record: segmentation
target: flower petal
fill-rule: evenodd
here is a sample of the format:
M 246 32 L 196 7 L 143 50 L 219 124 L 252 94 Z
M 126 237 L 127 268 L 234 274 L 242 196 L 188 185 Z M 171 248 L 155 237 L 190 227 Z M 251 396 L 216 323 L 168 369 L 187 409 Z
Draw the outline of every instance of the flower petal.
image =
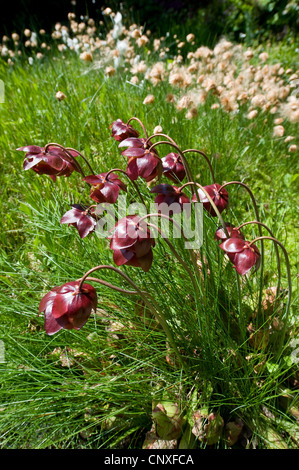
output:
M 246 247 L 245 241 L 243 239 L 237 238 L 230 238 L 226 240 L 221 244 L 218 246 L 226 252 L 231 253 L 237 253 L 243 251 Z
M 77 223 L 77 227 L 79 234 L 82 239 L 86 237 L 89 233 L 93 231 L 97 223 L 93 218 L 87 215 L 85 216 L 81 216 L 80 220 Z
M 257 258 L 254 252 L 250 248 L 246 248 L 248 249 L 245 249 L 241 252 L 237 253 L 234 259 L 234 265 L 237 271 L 240 275 L 244 275 L 249 272 L 256 263 L 257 259 Z
M 63 326 L 57 322 L 57 320 L 53 317 L 51 312 L 50 310 L 46 310 L 45 313 L 45 318 L 44 322 L 45 330 L 48 335 L 52 335 L 59 331 L 59 330 L 63 328 Z

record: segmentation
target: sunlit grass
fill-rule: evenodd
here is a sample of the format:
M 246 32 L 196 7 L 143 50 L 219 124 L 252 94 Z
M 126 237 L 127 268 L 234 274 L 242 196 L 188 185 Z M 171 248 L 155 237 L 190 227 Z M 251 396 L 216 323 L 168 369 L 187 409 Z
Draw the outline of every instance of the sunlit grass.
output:
M 292 382 L 295 373 L 288 346 L 278 364 L 264 351 L 252 349 L 247 339 L 243 344 L 236 333 L 235 315 L 228 319 L 226 315 L 237 312 L 237 292 L 234 272 L 223 261 L 213 237 L 217 224 L 205 216 L 205 226 L 208 245 L 204 245 L 203 252 L 213 267 L 213 286 L 205 284 L 207 295 L 194 307 L 191 284 L 163 241 L 159 241 L 154 250 L 154 264 L 147 275 L 133 268 L 122 268 L 139 285 L 155 294 L 181 347 L 189 359 L 189 375 L 184 374 L 173 362 L 164 334 L 158 327 L 147 328 L 139 312 L 137 300 L 104 288 L 99 289 L 99 310 L 79 332 L 63 331 L 52 337 L 45 335 L 42 316 L 37 315 L 40 298 L 54 286 L 79 278 L 94 265 L 113 263 L 107 241 L 93 236 L 80 240 L 74 228 L 60 224 L 60 219 L 72 203 L 84 203 L 89 200 L 89 190 L 77 173 L 53 183 L 48 177 L 22 171 L 23 154 L 15 149 L 27 144 L 44 145 L 51 141 L 78 149 L 86 156 L 97 173 L 116 167 L 125 168 L 125 162 L 110 134 L 109 126 L 117 117 L 127 121 L 133 114 L 141 119 L 151 134 L 157 124 L 183 148 L 201 148 L 211 157 L 217 181 L 239 180 L 249 185 L 256 197 L 261 217 L 287 249 L 290 257 L 294 293 L 291 321 L 294 325 L 296 298 L 296 186 L 298 167 L 295 154 L 287 154 L 284 140 L 273 140 L 273 115 L 264 113 L 251 124 L 245 117 L 247 106 L 234 115 L 211 107 L 213 96 L 201 107 L 198 117 L 190 120 L 164 100 L 171 87 L 167 82 L 156 88 L 148 82 L 135 87 L 121 72 L 109 78 L 100 70 L 87 69 L 77 57 L 66 53 L 66 61 L 48 59 L 30 64 L 20 62 L 11 68 L 1 62 L 1 77 L 5 84 L 5 104 L 0 104 L 1 192 L 2 228 L 0 232 L 1 250 L 0 338 L 5 344 L 5 363 L 1 364 L 0 421 L 1 447 L 23 448 L 30 447 L 117 447 L 123 442 L 132 447 L 141 447 L 146 433 L 152 426 L 152 400 L 159 399 L 179 400 L 183 410 L 188 408 L 191 391 L 198 391 L 194 410 L 203 406 L 220 412 L 225 420 L 241 417 L 259 439 L 259 447 L 268 446 L 263 427 L 267 407 L 274 414 L 277 430 L 284 435 L 287 447 L 299 445 L 292 438 L 296 420 L 279 403 L 282 389 Z M 255 217 L 247 194 L 240 188 L 230 188 L 230 207 L 228 215 L 236 225 Z M 194 155 L 189 161 L 198 182 L 211 183 L 208 167 Z M 266 248 L 265 284 L 272 285 L 275 272 L 275 253 L 270 243 Z M 249 282 L 243 285 L 249 307 L 256 303 L 256 284 Z M 123 280 L 105 272 L 105 280 L 126 289 Z M 148 202 L 153 201 L 145 183 L 140 182 L 140 190 Z M 155 95 L 154 105 L 146 107 L 142 101 L 150 92 Z M 176 240 L 175 245 L 189 263 L 189 250 L 181 251 L 181 242 Z M 54 96 L 59 89 L 67 95 L 66 100 L 59 102 Z M 294 135 L 297 127 L 286 121 L 287 134 Z M 246 230 L 249 238 L 257 236 L 257 229 L 249 226 Z M 291 404 L 295 405 L 296 395 L 290 384 Z M 282 285 L 286 288 L 286 272 L 283 264 Z M 117 329 L 111 338 L 107 327 Z

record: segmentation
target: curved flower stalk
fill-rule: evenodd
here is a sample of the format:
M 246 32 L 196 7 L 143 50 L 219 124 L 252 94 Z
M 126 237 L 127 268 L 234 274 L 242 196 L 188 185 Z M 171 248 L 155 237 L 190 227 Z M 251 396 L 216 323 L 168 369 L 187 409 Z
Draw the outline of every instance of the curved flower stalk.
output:
M 274 248 L 276 253 L 277 263 L 277 281 L 276 296 L 274 304 L 274 309 L 276 303 L 279 292 L 281 280 L 281 271 L 280 258 L 279 251 L 278 247 L 276 243 L 274 243 Z M 245 222 L 239 226 L 236 230 L 239 230 L 245 226 L 255 224 L 265 228 L 269 233 L 272 238 L 275 238 L 273 233 L 266 224 L 256 220 L 252 221 Z
M 188 162 L 183 153 L 179 147 L 173 140 L 169 138 L 171 140 L 167 141 L 159 141 L 152 144 L 149 149 L 150 151 L 154 150 L 156 146 L 164 144 L 167 144 L 173 147 L 180 156 L 181 160 L 183 164 L 188 181 L 191 182 L 194 180 Z
M 256 238 L 250 242 L 251 245 L 255 244 L 257 241 L 270 240 L 277 245 L 282 249 L 284 255 L 287 272 L 288 294 L 288 298 L 287 302 L 284 316 L 282 316 L 282 320 L 284 320 L 284 324 L 281 333 L 279 345 L 279 358 L 282 352 L 282 348 L 285 337 L 288 319 L 289 318 L 290 308 L 292 296 L 292 286 L 291 277 L 290 264 L 288 254 L 284 246 L 280 241 L 273 237 L 269 236 L 261 236 Z
M 223 184 L 219 190 L 220 191 L 230 185 L 238 185 L 244 188 L 248 193 L 251 199 L 254 209 L 256 220 L 256 221 L 260 222 L 260 220 L 258 208 L 255 198 L 249 186 L 242 182 L 236 181 L 231 181 Z M 261 255 L 260 266 L 260 280 L 259 303 L 259 310 L 261 307 L 262 296 L 263 286 L 263 280 L 264 258 L 264 250 L 263 239 L 261 242 L 260 255 Z M 258 226 L 259 234 L 259 236 L 262 237 L 262 231 L 260 223 Z M 260 314 L 260 309 L 259 312 Z
M 142 291 L 132 280 L 130 277 L 117 268 L 109 265 L 99 265 L 89 270 L 80 280 L 79 289 L 84 285 L 85 280 L 90 279 L 89 275 L 93 272 L 97 270 L 105 269 L 112 270 L 118 274 L 122 277 L 133 287 L 134 291 L 129 292 L 131 296 L 135 293 L 139 295 L 152 314 L 161 325 L 168 340 L 175 353 L 182 368 L 187 372 L 186 366 L 179 351 L 173 338 L 172 332 L 168 325 L 163 313 L 157 304 L 154 298 L 147 292 Z M 116 286 L 109 285 L 106 282 L 105 285 L 114 289 Z M 123 290 L 121 290 L 125 293 L 129 293 Z M 103 283 L 102 279 L 99 283 Z M 92 280 L 96 280 L 93 277 Z M 115 288 L 118 290 L 120 288 Z
M 77 150 L 70 147 L 66 147 L 65 150 L 71 152 L 76 152 L 77 154 L 78 155 L 85 161 L 90 170 L 92 174 L 95 174 L 89 162 L 85 156 L 84 158 L 84 155 Z
M 161 230 L 155 225 L 147 222 L 147 226 L 151 226 L 157 230 L 163 238 L 168 245 L 174 255 L 188 274 L 193 285 L 196 296 L 196 301 L 198 301 L 200 295 L 199 288 L 189 267 L 177 252 L 172 244 L 168 238 L 163 235 Z M 171 222 L 175 226 L 180 229 L 180 226 L 170 217 L 165 214 L 159 213 L 151 213 L 141 217 L 138 223 L 139 224 L 143 223 L 147 218 L 154 217 L 163 218 Z M 197 275 L 198 273 L 198 268 L 194 254 L 193 250 L 190 250 L 190 256 Z M 185 237 L 183 236 L 184 240 L 187 241 Z
M 181 152 L 185 155 L 187 153 L 197 153 L 203 156 L 208 164 L 209 168 L 212 178 L 213 183 L 215 183 L 215 177 L 212 165 L 210 160 L 204 152 L 196 149 L 188 149 Z
M 221 213 L 223 205 L 221 203 L 220 211 L 217 204 L 217 202 L 213 198 L 208 190 L 200 184 L 196 182 L 188 182 L 183 185 L 179 188 L 181 192 L 185 187 L 190 186 L 188 185 L 198 187 L 208 202 L 210 207 L 218 218 L 220 222 L 224 232 L 227 237 L 229 237 L 229 232 L 228 234 L 227 226 L 224 221 L 221 215 Z M 192 202 L 196 202 L 195 197 Z
M 145 202 L 139 190 L 138 186 L 135 181 L 130 178 L 126 171 L 119 168 L 115 168 L 108 171 L 106 175 L 106 178 L 108 178 L 111 172 L 112 173 L 119 172 L 125 175 L 128 179 L 130 183 L 132 183 L 143 205 L 145 206 Z
M 138 122 L 142 128 L 145 136 L 147 140 L 148 136 L 146 129 L 144 125 L 140 119 L 134 116 L 132 117 L 127 121 L 126 125 L 129 126 L 130 122 L 134 120 Z

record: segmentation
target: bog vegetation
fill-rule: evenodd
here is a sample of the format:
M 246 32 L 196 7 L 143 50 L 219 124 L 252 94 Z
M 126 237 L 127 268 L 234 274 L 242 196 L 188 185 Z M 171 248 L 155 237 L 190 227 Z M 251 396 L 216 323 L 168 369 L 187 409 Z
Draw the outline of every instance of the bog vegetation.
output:
M 2 448 L 298 448 L 298 341 L 296 251 L 297 122 L 299 117 L 298 72 L 295 67 L 296 44 L 248 46 L 222 37 L 212 48 L 199 44 L 195 30 L 182 37 L 170 31 L 162 37 L 152 37 L 151 32 L 136 23 L 124 27 L 121 13 L 105 8 L 101 21 L 69 14 L 67 24 L 56 23 L 49 40 L 47 32 L 25 29 L 22 36 L 16 33 L 2 38 L 0 72 L 5 87 L 0 124 L 3 229 L 1 233 L 1 339 L 2 343 L 0 424 Z M 186 217 L 201 234 L 201 244 L 188 250 L 184 237 L 163 236 L 166 223 L 174 228 Z M 100 237 L 96 227 L 113 208 L 116 221 L 108 237 Z M 123 213 L 118 203 L 123 194 L 131 208 L 142 204 L 146 214 Z M 200 225 L 196 224 L 196 204 L 202 206 Z

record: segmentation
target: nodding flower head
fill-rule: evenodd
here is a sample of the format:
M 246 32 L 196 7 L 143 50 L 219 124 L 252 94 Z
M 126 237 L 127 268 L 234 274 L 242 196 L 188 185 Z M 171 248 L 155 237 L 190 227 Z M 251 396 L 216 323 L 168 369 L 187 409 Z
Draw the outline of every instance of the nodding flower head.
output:
M 109 173 L 107 172 L 96 175 L 92 175 L 84 177 L 83 179 L 92 186 L 90 196 L 92 199 L 98 203 L 104 203 L 104 202 L 112 204 L 116 202 L 118 198 L 120 189 L 126 191 L 126 186 L 118 177 L 115 173 Z
M 115 138 L 115 140 L 120 142 L 130 137 L 136 137 L 136 139 L 139 135 L 139 132 L 135 129 L 129 124 L 125 124 L 121 119 L 118 119 L 112 123 L 109 128 L 110 130 L 111 128 L 111 136 Z
M 224 227 L 220 226 L 215 233 L 214 239 L 223 242 L 228 239 L 231 238 L 238 238 L 245 239 L 244 235 L 241 232 L 238 228 L 233 225 L 229 223 L 225 224 L 228 235 L 225 232 Z
M 135 215 L 125 217 L 118 222 L 114 228 L 112 236 L 110 238 L 110 247 L 113 251 L 113 260 L 117 266 L 126 265 L 130 266 L 141 267 L 146 272 L 150 269 L 153 259 L 152 247 L 155 246 L 155 242 L 147 225 L 145 220 L 140 222 L 140 216 Z
M 209 195 L 220 213 L 228 206 L 228 199 L 229 195 L 225 188 L 222 188 L 220 192 L 221 185 L 215 183 L 204 187 L 205 190 Z M 204 208 L 208 211 L 212 217 L 218 217 L 209 199 L 202 189 L 200 187 L 197 192 L 200 200 L 203 204 Z M 197 202 L 197 198 L 195 193 L 192 198 L 192 202 Z
M 246 275 L 255 265 L 255 271 L 257 271 L 259 267 L 260 263 L 260 253 L 256 245 L 252 244 L 244 239 L 234 237 L 236 238 L 229 238 L 218 246 L 225 252 L 237 271 L 241 275 Z
M 172 215 L 175 213 L 181 213 L 184 209 L 184 205 L 188 203 L 187 209 L 188 207 L 188 214 L 190 211 L 190 200 L 185 194 L 180 191 L 180 188 L 173 186 L 169 184 L 159 184 L 151 189 L 151 193 L 157 193 L 155 200 L 157 207 L 159 213 L 167 213 L 167 215 Z
M 44 296 L 39 305 L 39 313 L 44 312 L 45 318 L 45 330 L 48 335 L 52 335 L 62 329 L 74 329 L 78 330 L 84 326 L 90 316 L 91 312 L 96 309 L 97 303 L 97 295 L 94 287 L 88 284 L 83 284 L 82 288 L 79 290 L 80 281 L 73 281 L 58 287 L 54 287 L 51 291 Z
M 173 152 L 171 152 L 171 153 L 162 158 L 163 174 L 169 179 L 176 183 L 176 182 L 181 181 L 185 178 L 186 174 L 186 172 L 183 163 L 182 163 L 180 155 Z
M 32 169 L 38 174 L 42 175 L 43 174 L 49 175 L 52 180 L 55 181 L 57 176 L 65 176 L 67 177 L 71 175 L 73 171 L 78 171 L 76 165 L 70 156 L 59 147 L 49 146 L 45 151 L 45 147 L 41 147 L 33 145 L 22 147 L 16 150 L 26 152 L 25 158 L 23 164 L 23 169 L 26 170 Z M 78 153 L 74 151 L 67 151 L 74 157 L 78 156 Z
M 78 204 L 72 204 L 72 209 L 66 212 L 61 219 L 61 224 L 68 224 L 74 226 L 78 231 L 81 238 L 85 238 L 88 234 L 94 231 L 97 223 L 94 214 L 94 207 L 86 208 Z
M 160 178 L 163 170 L 162 162 L 155 149 L 150 151 L 149 149 L 152 144 L 151 142 L 146 142 L 146 139 L 142 138 L 128 138 L 120 143 L 119 147 L 128 147 L 121 154 L 129 158 L 129 160 L 127 167 L 127 173 L 131 180 L 137 180 L 139 176 L 147 182 L 150 182 L 156 177 Z

